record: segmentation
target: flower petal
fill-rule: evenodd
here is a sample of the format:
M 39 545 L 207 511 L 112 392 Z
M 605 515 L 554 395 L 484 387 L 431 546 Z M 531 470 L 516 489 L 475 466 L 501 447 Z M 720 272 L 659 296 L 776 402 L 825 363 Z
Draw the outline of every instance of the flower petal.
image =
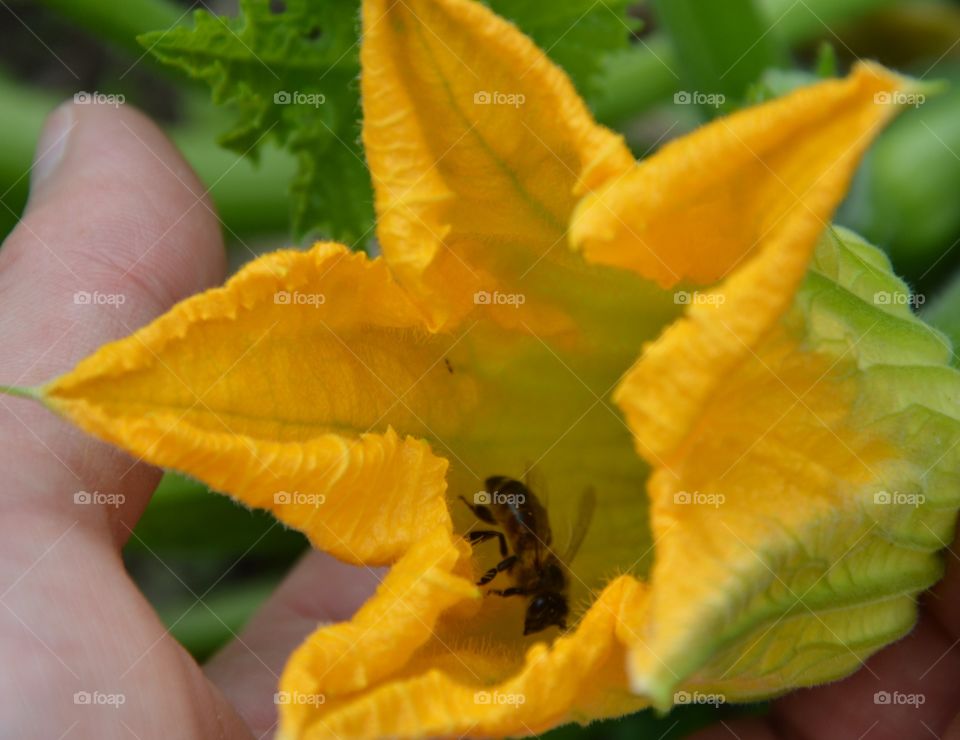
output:
M 384 253 L 398 277 L 420 297 L 436 325 L 474 309 L 473 293 L 480 290 L 543 294 L 544 300 L 530 301 L 519 313 L 508 306 L 498 314 L 504 323 L 549 322 L 546 296 L 564 296 L 577 278 L 564 271 L 583 271 L 581 260 L 572 260 L 563 244 L 569 219 L 579 195 L 633 167 L 633 159 L 620 137 L 596 124 L 566 76 L 523 33 L 479 3 L 468 0 L 365 0 L 363 8 L 364 25 L 363 62 L 364 141 L 375 187 L 380 239 Z
M 632 650 L 629 663 L 632 687 L 667 708 L 679 686 L 723 693 L 731 700 L 768 696 L 789 687 L 818 684 L 853 672 L 869 654 L 909 631 L 916 618 L 915 595 L 939 579 L 943 566 L 936 552 L 950 540 L 960 499 L 960 374 L 950 367 L 950 343 L 911 314 L 906 286 L 892 277 L 884 255 L 846 232 L 832 231 L 822 240 L 809 274 L 787 315 L 741 358 L 734 372 L 720 374 L 682 444 L 654 473 L 649 483 L 656 550 L 647 615 L 631 624 L 643 641 Z M 630 386 L 620 393 L 622 403 L 631 403 Z
M 447 465 L 422 439 L 398 436 L 395 427 L 421 438 L 450 433 L 476 403 L 473 382 L 467 374 L 451 374 L 443 361 L 456 339 L 427 333 L 423 318 L 391 276 L 383 262 L 352 254 L 339 245 L 319 244 L 310 252 L 281 251 L 252 262 L 225 286 L 187 300 L 130 337 L 104 347 L 43 389 L 45 403 L 89 432 L 155 464 L 184 471 L 250 505 L 270 509 L 282 521 L 307 533 L 314 545 L 352 562 L 389 563 L 436 526 L 451 527 L 444 496 Z
M 587 196 L 578 208 L 571 236 L 589 261 L 630 269 L 669 287 L 685 280 L 704 285 L 719 281 L 748 257 L 780 247 L 779 240 L 801 226 L 803 236 L 817 235 L 844 194 L 852 171 L 874 136 L 897 110 L 896 102 L 907 87 L 918 84 L 870 63 L 859 63 L 847 79 L 827 81 L 804 88 L 782 98 L 720 119 L 668 144 L 629 174 Z
M 619 402 L 636 434 L 638 451 L 649 458 L 668 459 L 687 433 L 705 402 L 716 392 L 716 380 L 726 376 L 788 308 L 806 270 L 815 245 L 846 190 L 857 163 L 874 136 L 897 111 L 914 83 L 872 64 L 861 63 L 847 79 L 820 83 L 778 100 L 717 121 L 668 146 L 627 177 L 583 201 L 572 228 L 573 241 L 581 246 L 587 259 L 630 269 L 670 287 L 678 282 L 717 283 L 710 294 L 698 295 L 683 319 L 674 323 L 655 343 L 649 345 L 620 390 Z
M 319 628 L 294 654 L 281 680 L 281 691 L 292 699 L 281 707 L 281 738 L 480 736 L 508 736 L 541 732 L 563 723 L 624 714 L 646 706 L 646 700 L 625 692 L 625 643 L 617 633 L 622 612 L 643 613 L 645 590 L 634 578 L 625 575 L 609 584 L 573 632 L 549 644 L 537 642 L 522 655 L 492 650 L 481 637 L 458 636 L 456 620 L 445 625 L 438 619 L 444 607 L 476 590 L 468 580 L 448 574 L 456 548 L 449 544 L 449 535 L 438 532 L 432 542 L 425 541 L 395 566 L 377 594 L 350 623 Z M 312 703 L 308 697 L 323 697 Z

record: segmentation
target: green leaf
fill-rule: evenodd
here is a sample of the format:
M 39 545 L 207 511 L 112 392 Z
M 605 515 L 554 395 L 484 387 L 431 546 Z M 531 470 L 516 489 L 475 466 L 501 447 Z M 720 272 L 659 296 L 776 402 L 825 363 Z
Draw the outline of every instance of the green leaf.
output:
M 628 48 L 632 33 L 641 26 L 639 20 L 630 18 L 627 12 L 634 0 L 555 0 L 547 5 L 541 0 L 485 0 L 492 10 L 513 22 L 535 41 L 551 58 L 565 70 L 581 93 L 587 95 L 595 91 L 595 82 L 606 54 Z
M 816 66 L 816 74 L 818 78 L 823 79 L 833 78 L 838 76 L 838 65 L 836 51 L 834 45 L 827 41 L 822 41 L 819 46 L 817 51 Z
M 241 0 L 238 18 L 223 18 L 202 10 L 194 13 L 194 25 L 143 35 L 139 41 L 159 60 L 180 68 L 211 85 L 215 104 L 233 104 L 239 115 L 234 125 L 219 141 L 238 153 L 255 157 L 267 139 L 272 138 L 298 156 L 299 170 L 291 186 L 291 216 L 294 233 L 299 237 L 321 233 L 352 243 L 362 240 L 369 230 L 373 217 L 369 180 L 359 143 L 360 110 L 356 80 L 359 70 L 358 1 L 319 2 L 308 0 Z

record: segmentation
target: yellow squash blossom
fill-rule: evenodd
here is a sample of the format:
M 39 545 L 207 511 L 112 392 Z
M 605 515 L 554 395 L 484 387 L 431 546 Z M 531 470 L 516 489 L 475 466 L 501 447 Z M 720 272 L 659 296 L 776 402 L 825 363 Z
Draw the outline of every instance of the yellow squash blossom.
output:
M 279 690 L 325 699 L 280 705 L 283 739 L 532 734 L 565 722 L 617 716 L 651 705 L 666 710 L 685 692 L 722 693 L 729 702 L 765 697 L 850 674 L 869 654 L 906 633 L 916 620 L 915 594 L 938 580 L 960 499 L 958 379 L 947 340 L 912 316 L 907 291 L 878 250 L 828 224 L 862 154 L 915 84 L 872 64 L 716 121 L 637 164 L 620 137 L 595 123 L 565 75 L 515 27 L 472 0 L 364 0 L 362 62 L 364 142 L 375 187 L 382 258 L 372 259 L 331 243 L 268 255 L 243 268 L 226 286 L 189 299 L 127 339 L 110 344 L 37 392 L 48 406 L 89 432 L 157 465 L 182 470 L 304 532 L 315 546 L 351 563 L 392 566 L 376 593 L 349 622 L 320 626 L 290 657 Z M 597 508 L 571 572 L 569 627 L 522 635 L 526 599 L 489 596 L 475 581 L 499 559 L 494 542 L 470 547 L 461 535 L 478 523 L 457 497 L 471 498 L 493 474 L 519 478 L 530 468 L 533 491 L 545 501 L 557 551 L 569 541 L 583 494 L 592 490 Z

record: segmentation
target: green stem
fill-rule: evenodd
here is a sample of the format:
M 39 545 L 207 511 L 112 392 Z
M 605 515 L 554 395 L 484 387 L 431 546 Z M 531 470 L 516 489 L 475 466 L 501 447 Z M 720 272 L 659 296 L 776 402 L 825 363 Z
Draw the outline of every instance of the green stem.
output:
M 758 4 L 765 10 L 765 15 L 790 45 L 805 42 L 820 36 L 836 41 L 831 31 L 835 25 L 844 23 L 875 10 L 897 4 L 901 0 L 806 0 L 799 2 L 792 0 L 758 0 Z
M 293 155 L 272 146 L 264 147 L 257 164 L 219 146 L 215 142 L 223 129 L 204 126 L 172 131 L 172 137 L 187 160 L 207 186 L 225 230 L 227 244 L 259 235 L 280 235 L 284 237 L 289 234 L 289 189 L 296 172 L 296 164 Z
M 126 49 L 138 57 L 145 53 L 135 38 L 145 32 L 170 28 L 188 14 L 183 9 L 169 0 L 39 0 L 42 4 L 101 39 L 107 40 Z
M 960 253 L 955 252 L 938 264 L 938 258 L 960 232 L 960 216 L 956 194 L 960 192 L 960 170 L 956 158 L 960 153 L 960 88 L 956 87 L 948 93 L 928 99 L 919 109 L 906 112 L 877 142 L 857 183 L 847 223 L 875 243 L 883 244 L 897 266 L 899 272 L 923 291 L 940 279 L 938 271 L 949 270 Z M 953 84 L 960 83 L 960 69 Z
M 605 63 L 596 94 L 590 102 L 599 120 L 608 125 L 614 126 L 637 114 L 656 102 L 668 97 L 679 88 L 681 75 L 678 55 L 671 41 L 663 34 L 658 33 L 636 45 L 629 50 L 609 57 Z M 894 4 L 898 0 L 806 0 L 800 4 L 792 0 L 758 0 L 768 27 L 773 27 L 772 33 L 777 33 L 789 47 L 807 42 L 819 36 L 832 38 L 829 29 L 838 24 L 851 21 L 873 10 Z
M 694 94 L 704 97 L 698 106 L 710 117 L 718 115 L 726 100 L 731 104 L 743 98 L 749 87 L 758 80 L 766 69 L 785 66 L 789 55 L 778 33 L 771 31 L 763 10 L 752 0 L 655 0 L 655 7 L 660 23 L 676 50 L 682 82 L 688 93 L 684 100 L 697 104 Z
M 47 94 L 17 85 L 0 75 L 0 107 L 4 112 L 0 119 L 0 140 L 3 144 L 0 148 L 0 191 L 3 195 L 0 199 L 0 235 L 5 235 L 16 223 L 16 214 L 20 213 L 26 200 L 29 183 L 29 169 L 42 122 L 55 105 L 55 100 Z
M 16 397 L 24 398 L 32 400 L 41 400 L 41 396 L 38 388 L 0 385 L 0 394 Z

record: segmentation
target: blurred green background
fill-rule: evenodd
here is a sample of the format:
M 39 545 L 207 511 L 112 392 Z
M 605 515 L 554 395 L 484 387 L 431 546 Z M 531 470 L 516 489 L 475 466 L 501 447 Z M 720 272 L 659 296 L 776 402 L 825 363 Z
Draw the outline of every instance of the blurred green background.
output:
M 599 5 L 599 12 L 625 15 L 613 25 L 600 16 L 593 33 L 622 34 L 617 44 L 598 43 L 593 53 L 590 34 L 581 35 L 575 49 L 564 32 L 550 52 L 561 65 L 566 55 L 594 55 L 595 71 L 582 88 L 600 121 L 624 133 L 638 158 L 717 114 L 784 92 L 815 77 L 843 73 L 856 58 L 870 58 L 922 79 L 953 83 L 921 107 L 907 112 L 877 141 L 837 219 L 887 250 L 896 268 L 923 298 L 926 317 L 957 340 L 960 336 L 960 283 L 953 280 L 960 262 L 960 74 L 960 2 L 868 0 L 661 0 L 650 2 L 558 0 L 550 3 L 517 2 L 519 24 L 538 39 L 536 15 Z M 206 84 L 162 63 L 136 39 L 142 34 L 177 26 L 191 28 L 191 7 L 236 17 L 237 3 L 213 0 L 205 5 L 167 0 L 8 0 L 0 5 L 0 234 L 15 227 L 27 195 L 31 157 L 44 118 L 60 101 L 84 90 L 120 94 L 163 124 L 212 191 L 234 267 L 262 251 L 320 235 L 345 237 L 335 229 L 292 228 L 290 185 L 299 176 L 296 144 L 277 136 L 260 148 L 257 163 L 217 144 L 248 100 L 237 99 L 216 105 Z M 127 566 L 175 635 L 199 659 L 207 657 L 236 632 L 307 547 L 304 539 L 263 514 L 248 511 L 190 481 L 168 474 L 125 550 Z M 760 707 L 680 707 L 663 718 L 647 713 L 586 728 L 562 727 L 549 737 L 684 737 L 697 728 L 734 715 L 765 710 Z M 685 105 L 678 92 L 724 95 L 724 105 Z M 247 4 L 277 12 L 276 0 L 248 0 Z M 310 0 L 313 4 L 336 3 L 356 6 L 356 0 Z M 370 240 L 357 238 L 354 247 L 370 248 Z M 490 0 L 500 12 L 512 5 Z M 316 209 L 333 209 L 320 198 Z

